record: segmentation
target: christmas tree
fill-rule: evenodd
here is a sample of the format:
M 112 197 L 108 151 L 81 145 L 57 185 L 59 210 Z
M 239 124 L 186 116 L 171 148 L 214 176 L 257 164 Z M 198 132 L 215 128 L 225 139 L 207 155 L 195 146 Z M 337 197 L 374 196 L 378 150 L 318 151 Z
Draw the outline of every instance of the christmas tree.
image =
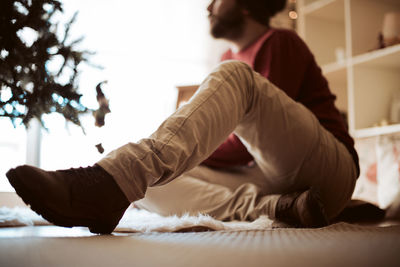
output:
M 63 14 L 62 3 L 56 0 L 0 0 L 0 117 L 9 117 L 15 127 L 16 122 L 22 122 L 27 128 L 31 119 L 36 118 L 43 124 L 42 115 L 55 112 L 63 115 L 66 120 L 81 126 L 79 116 L 89 111 L 81 102 L 81 95 L 78 91 L 79 64 L 87 62 L 91 52 L 75 49 L 82 38 L 75 40 L 69 40 L 70 29 L 75 19 L 76 15 L 66 24 L 62 25 L 54 19 L 56 14 Z M 57 34 L 59 27 L 64 27 L 62 34 Z

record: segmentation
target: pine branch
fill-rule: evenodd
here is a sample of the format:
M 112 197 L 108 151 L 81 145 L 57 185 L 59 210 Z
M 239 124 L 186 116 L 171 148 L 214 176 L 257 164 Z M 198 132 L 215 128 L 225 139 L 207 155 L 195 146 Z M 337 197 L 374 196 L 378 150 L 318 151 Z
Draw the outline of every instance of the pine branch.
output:
M 77 13 L 66 23 L 63 37 L 59 38 L 56 34 L 58 22 L 52 22 L 53 15 L 63 11 L 61 3 L 55 0 L 18 0 L 14 1 L 6 0 L 0 0 L 0 50 L 2 54 L 0 58 L 0 94 L 5 90 L 10 90 L 12 95 L 10 99 L 6 100 L 0 98 L 0 117 L 9 117 L 13 124 L 19 118 L 27 128 L 31 118 L 38 118 L 44 128 L 42 115 L 55 112 L 63 115 L 66 120 L 81 126 L 79 116 L 90 111 L 79 101 L 82 95 L 77 93 L 78 89 L 77 80 L 80 73 L 78 68 L 81 63 L 89 63 L 90 52 L 77 50 L 75 46 L 82 41 L 83 37 L 77 39 L 68 44 L 70 30 L 77 17 Z M 28 27 L 36 31 L 38 38 L 29 47 L 24 41 L 19 31 Z M 62 63 L 54 70 L 48 70 L 47 65 L 56 55 L 63 58 Z M 59 84 L 59 78 L 71 72 L 67 83 Z M 27 84 L 34 84 L 27 89 Z

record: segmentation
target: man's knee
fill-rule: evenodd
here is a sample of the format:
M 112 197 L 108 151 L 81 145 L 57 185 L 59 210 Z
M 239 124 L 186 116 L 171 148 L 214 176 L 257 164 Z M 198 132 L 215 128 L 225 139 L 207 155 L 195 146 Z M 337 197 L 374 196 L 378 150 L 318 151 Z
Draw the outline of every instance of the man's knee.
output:
M 228 60 L 220 63 L 218 67 L 221 71 L 241 71 L 252 72 L 252 68 L 247 64 L 241 61 L 235 60 Z
M 216 73 L 220 74 L 228 80 L 232 81 L 234 84 L 239 85 L 238 87 L 242 89 L 246 88 L 248 90 L 252 89 L 254 84 L 254 72 L 251 67 L 247 64 L 243 62 L 236 60 L 229 60 L 221 63 L 217 66 Z

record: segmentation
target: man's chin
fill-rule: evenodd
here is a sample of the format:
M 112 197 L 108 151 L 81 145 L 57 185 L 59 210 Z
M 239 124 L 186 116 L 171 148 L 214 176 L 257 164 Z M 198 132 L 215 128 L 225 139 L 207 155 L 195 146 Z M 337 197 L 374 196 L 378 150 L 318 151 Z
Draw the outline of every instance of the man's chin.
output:
M 242 25 L 236 24 L 238 25 L 231 25 L 222 23 L 216 19 L 211 19 L 210 22 L 210 33 L 213 38 L 218 39 L 234 39 L 241 35 L 242 29 Z
M 210 33 L 212 37 L 216 39 L 223 38 L 225 37 L 226 33 L 226 29 L 225 29 L 216 23 L 210 23 Z
M 229 40 L 234 38 L 232 37 L 235 37 L 233 32 L 231 32 L 224 28 L 212 28 L 210 31 L 211 36 L 216 39 L 227 39 Z
M 220 39 L 224 37 L 224 35 L 218 32 L 214 31 L 211 29 L 210 31 L 210 35 L 215 39 Z

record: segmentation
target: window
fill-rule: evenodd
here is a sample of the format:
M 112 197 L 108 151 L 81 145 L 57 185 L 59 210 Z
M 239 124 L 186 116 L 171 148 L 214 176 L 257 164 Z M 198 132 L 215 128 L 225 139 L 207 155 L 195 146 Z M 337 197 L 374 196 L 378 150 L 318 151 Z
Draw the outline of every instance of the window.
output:
M 219 59 L 220 53 L 227 45 L 212 40 L 208 33 L 209 29 L 206 10 L 209 0 L 149 0 L 143 1 L 121 0 L 112 1 L 98 0 L 72 1 L 63 2 L 65 12 L 64 17 L 66 22 L 77 9 L 79 13 L 71 32 L 72 39 L 85 35 L 82 48 L 97 52 L 92 58 L 92 62 L 104 66 L 103 70 L 92 68 L 88 66 L 83 66 L 80 81 L 80 91 L 83 95 L 82 102 L 92 108 L 96 108 L 95 85 L 107 79 L 107 84 L 104 88 L 104 93 L 110 100 L 111 114 L 107 115 L 105 128 L 95 128 L 91 114 L 82 118 L 86 136 L 79 127 L 65 123 L 64 119 L 58 115 L 49 115 L 44 118 L 48 130 L 32 130 L 29 140 L 23 126 L 14 129 L 9 121 L 0 119 L 0 191 L 11 189 L 3 174 L 10 168 L 28 161 L 45 169 L 55 169 L 91 165 L 102 157 L 96 150 L 95 145 L 101 142 L 107 152 L 127 142 L 136 141 L 151 134 L 158 126 L 175 109 L 176 93 L 175 86 L 200 83 Z
M 0 187 L 1 191 L 11 191 L 12 187 L 5 178 L 5 174 L 9 168 L 15 165 L 22 164 L 26 163 L 26 145 L 27 135 L 25 130 L 21 127 L 17 129 L 13 128 L 8 118 L 0 118 L 0 171 L 2 179 L 0 179 Z

